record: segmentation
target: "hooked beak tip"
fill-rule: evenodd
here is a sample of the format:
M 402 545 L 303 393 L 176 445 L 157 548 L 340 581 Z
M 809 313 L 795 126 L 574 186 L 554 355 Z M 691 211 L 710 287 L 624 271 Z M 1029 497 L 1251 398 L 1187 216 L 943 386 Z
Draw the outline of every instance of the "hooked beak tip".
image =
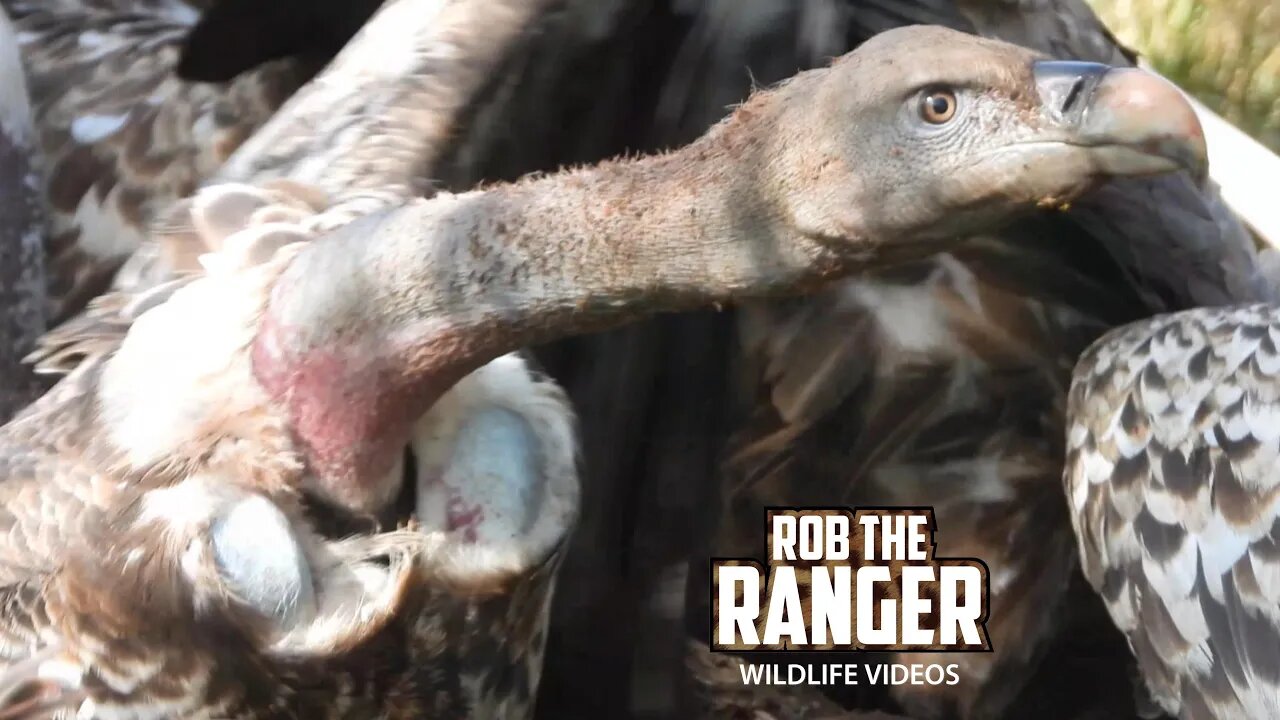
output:
M 1178 87 L 1160 76 L 1137 68 L 1115 68 L 1093 63 L 1040 62 L 1034 69 L 1037 85 L 1047 110 L 1079 143 L 1095 150 L 1105 171 L 1118 175 L 1141 175 L 1185 169 L 1201 184 L 1207 176 L 1208 158 L 1204 132 L 1195 109 Z

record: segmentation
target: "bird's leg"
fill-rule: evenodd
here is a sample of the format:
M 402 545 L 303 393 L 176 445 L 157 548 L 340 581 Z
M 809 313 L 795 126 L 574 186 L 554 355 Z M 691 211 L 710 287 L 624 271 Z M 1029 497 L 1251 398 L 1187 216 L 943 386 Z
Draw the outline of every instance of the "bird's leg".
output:
M 536 564 L 567 535 L 573 522 L 578 494 L 574 416 L 557 385 L 534 376 L 519 355 L 506 355 L 477 370 L 457 384 L 414 427 L 411 444 L 417 471 L 414 509 L 422 532 L 440 535 L 448 544 L 467 545 Z
M 309 563 L 287 517 L 276 505 L 260 495 L 249 495 L 230 506 L 211 523 L 209 533 L 215 563 L 220 576 L 237 597 L 264 616 L 272 618 L 283 630 L 310 619 L 315 614 L 315 595 Z
M 526 418 L 502 406 L 485 406 L 461 421 L 449 453 L 440 469 L 430 467 L 419 474 L 416 509 L 423 529 L 452 533 L 466 542 L 513 542 L 529 529 L 545 489 L 540 466 L 538 439 Z

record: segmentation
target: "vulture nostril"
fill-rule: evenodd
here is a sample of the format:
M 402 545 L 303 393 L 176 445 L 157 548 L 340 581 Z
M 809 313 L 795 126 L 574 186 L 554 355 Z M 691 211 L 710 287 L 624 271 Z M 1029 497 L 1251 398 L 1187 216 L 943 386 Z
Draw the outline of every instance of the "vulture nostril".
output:
M 1033 76 L 1043 108 L 1046 112 L 1055 117 L 1055 121 L 1072 125 L 1080 121 L 1085 110 L 1091 103 L 1094 92 L 1111 68 L 1098 63 L 1071 61 L 1040 61 L 1033 65 Z
M 1071 86 L 1062 104 L 1061 111 L 1063 115 L 1070 113 L 1074 105 L 1081 97 L 1086 81 L 1085 76 L 1077 76 Z

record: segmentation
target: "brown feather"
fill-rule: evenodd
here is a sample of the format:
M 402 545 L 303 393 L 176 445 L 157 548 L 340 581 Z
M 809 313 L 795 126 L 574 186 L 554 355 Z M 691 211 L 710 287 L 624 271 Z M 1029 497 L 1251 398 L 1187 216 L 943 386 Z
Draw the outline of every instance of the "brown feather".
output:
M 198 9 L 179 0 L 4 0 L 3 5 L 21 34 L 26 73 L 47 174 L 44 190 L 51 225 L 46 246 L 51 321 L 56 323 L 67 318 L 108 285 L 114 272 L 145 237 L 148 224 L 177 200 L 190 194 L 306 79 L 304 70 L 290 59 L 266 65 L 221 86 L 182 81 L 173 72 L 185 35 L 199 16 Z

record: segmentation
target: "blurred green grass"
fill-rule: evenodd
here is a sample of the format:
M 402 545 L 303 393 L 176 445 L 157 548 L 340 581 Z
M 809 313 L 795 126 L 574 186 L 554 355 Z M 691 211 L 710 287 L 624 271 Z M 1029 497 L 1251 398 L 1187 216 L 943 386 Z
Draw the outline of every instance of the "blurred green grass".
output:
M 1280 0 L 1088 0 L 1121 41 L 1143 54 L 1153 66 L 1206 104 L 1275 151 L 1280 152 Z

